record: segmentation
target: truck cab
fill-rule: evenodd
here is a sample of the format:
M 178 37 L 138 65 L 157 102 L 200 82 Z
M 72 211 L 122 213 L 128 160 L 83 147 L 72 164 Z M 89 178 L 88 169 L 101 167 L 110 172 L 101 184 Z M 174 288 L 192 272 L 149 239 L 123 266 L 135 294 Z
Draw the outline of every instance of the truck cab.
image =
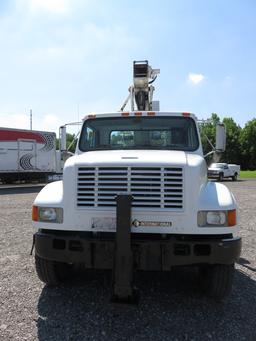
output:
M 207 181 L 207 167 L 203 154 L 197 119 L 193 114 L 187 113 L 151 111 L 143 110 L 85 116 L 75 154 L 66 161 L 63 172 L 63 181 L 54 182 L 45 186 L 36 198 L 33 207 L 33 218 L 36 268 L 39 278 L 48 285 L 55 285 L 60 283 L 73 266 L 78 263 L 89 269 L 113 269 L 113 295 L 120 299 L 133 297 L 132 275 L 134 271 L 169 271 L 175 266 L 189 265 L 199 267 L 201 287 L 213 297 L 224 298 L 231 290 L 234 265 L 240 254 L 242 240 L 236 236 L 238 230 L 237 219 L 237 204 L 231 192 L 223 184 Z
M 63 174 L 63 180 L 48 184 L 38 195 L 33 206 L 33 223 L 36 230 L 35 238 L 37 270 L 40 277 L 47 283 L 52 281 L 42 276 L 43 271 L 38 264 L 54 262 L 57 270 L 58 264 L 84 263 L 87 268 L 113 268 L 115 237 L 117 227 L 116 196 L 125 194 L 132 196 L 130 220 L 131 246 L 134 268 L 138 270 L 168 270 L 177 265 L 199 265 L 203 275 L 208 278 L 210 269 L 226 269 L 229 274 L 240 252 L 241 240 L 235 236 L 237 229 L 237 207 L 233 194 L 222 184 L 207 181 L 207 167 L 203 156 L 196 116 L 186 113 L 150 112 L 124 112 L 111 114 L 91 115 L 85 117 L 75 155 L 66 161 Z M 58 282 L 61 277 L 56 269 L 53 283 Z

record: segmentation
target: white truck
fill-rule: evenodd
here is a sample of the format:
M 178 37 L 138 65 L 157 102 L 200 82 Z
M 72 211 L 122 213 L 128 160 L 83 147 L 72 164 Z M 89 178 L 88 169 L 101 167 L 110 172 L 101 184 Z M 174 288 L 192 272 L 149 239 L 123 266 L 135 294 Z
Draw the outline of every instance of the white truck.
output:
M 7 128 L 0 128 L 0 181 L 6 182 L 10 182 L 18 180 L 29 180 L 45 178 L 47 175 L 56 173 L 56 134 L 52 132 Z
M 208 169 L 208 178 L 217 179 L 220 181 L 221 181 L 225 178 L 232 178 L 233 182 L 237 180 L 239 175 L 240 175 L 240 166 L 235 164 L 219 163 L 212 163 Z
M 197 119 L 192 113 L 158 112 L 152 111 L 152 85 L 148 85 L 158 71 L 151 69 L 147 62 L 134 62 L 134 86 L 130 87 L 131 111 L 96 115 L 89 115 L 84 119 L 75 155 L 66 161 L 63 173 L 63 180 L 46 185 L 37 196 L 33 204 L 32 215 L 34 230 L 35 264 L 38 277 L 48 285 L 56 285 L 63 281 L 78 263 L 89 269 L 113 269 L 113 300 L 133 300 L 137 297 L 133 285 L 133 272 L 137 270 L 162 271 L 169 271 L 175 266 L 198 266 L 200 285 L 212 296 L 220 299 L 229 294 L 232 284 L 234 264 L 239 257 L 241 249 L 241 238 L 237 236 L 237 207 L 234 197 L 227 187 L 219 183 L 207 181 L 207 166 L 204 160 Z M 224 126 L 220 125 L 216 149 L 221 150 L 225 143 L 220 138 Z M 134 98 L 139 109 L 133 110 Z

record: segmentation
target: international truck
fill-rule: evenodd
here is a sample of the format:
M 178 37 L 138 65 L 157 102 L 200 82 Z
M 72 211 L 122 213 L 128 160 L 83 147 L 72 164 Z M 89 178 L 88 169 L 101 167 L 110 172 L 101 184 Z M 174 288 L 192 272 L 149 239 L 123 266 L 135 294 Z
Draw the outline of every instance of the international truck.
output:
M 219 163 L 213 163 L 209 166 L 208 171 L 208 178 L 215 179 L 219 179 L 217 180 L 221 181 L 225 178 L 230 178 L 234 181 L 236 181 L 237 180 L 239 175 L 240 175 L 240 166 L 235 164 Z
M 7 128 L 0 128 L 0 181 L 5 182 L 11 182 L 19 180 L 32 180 L 41 179 L 45 180 L 48 175 L 55 174 L 57 170 L 56 141 L 56 134 L 52 132 L 19 129 Z
M 58 285 L 69 275 L 77 264 L 82 264 L 85 269 L 109 269 L 113 271 L 112 299 L 119 301 L 134 301 L 137 296 L 133 283 L 133 271 L 169 271 L 178 266 L 194 266 L 198 268 L 200 288 L 211 296 L 220 299 L 226 297 L 231 291 L 235 262 L 239 259 L 241 248 L 241 239 L 238 235 L 237 204 L 230 190 L 222 184 L 207 181 L 207 167 L 203 154 L 197 118 L 191 113 L 185 112 L 153 111 L 153 88 L 152 83 L 159 71 L 150 67 L 147 61 L 134 62 L 134 83 L 129 89 L 130 93 L 120 112 L 87 115 L 84 119 L 75 155 L 69 158 L 64 165 L 63 180 L 46 185 L 37 196 L 33 204 L 32 215 L 34 230 L 35 266 L 38 277 L 48 285 Z M 223 125 L 217 125 L 216 151 L 221 152 L 225 146 Z M 129 99 L 131 100 L 131 111 L 123 111 Z M 133 108 L 136 101 L 137 109 Z

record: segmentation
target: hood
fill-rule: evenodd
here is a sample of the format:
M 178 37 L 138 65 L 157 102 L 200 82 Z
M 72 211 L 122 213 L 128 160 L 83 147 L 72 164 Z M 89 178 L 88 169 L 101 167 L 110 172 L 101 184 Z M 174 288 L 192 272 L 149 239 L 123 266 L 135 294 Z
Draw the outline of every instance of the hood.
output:
M 215 171 L 224 170 L 222 168 L 218 167 L 208 167 L 208 171 Z
M 119 166 L 126 165 L 124 166 L 134 165 L 136 166 L 140 164 L 144 166 L 173 165 L 178 165 L 183 166 L 187 164 L 187 160 L 186 153 L 182 151 L 173 151 L 151 150 L 110 150 L 106 151 L 94 151 L 74 156 L 68 159 L 65 166 L 78 165 L 82 165 L 107 166 L 111 165 L 115 166 Z

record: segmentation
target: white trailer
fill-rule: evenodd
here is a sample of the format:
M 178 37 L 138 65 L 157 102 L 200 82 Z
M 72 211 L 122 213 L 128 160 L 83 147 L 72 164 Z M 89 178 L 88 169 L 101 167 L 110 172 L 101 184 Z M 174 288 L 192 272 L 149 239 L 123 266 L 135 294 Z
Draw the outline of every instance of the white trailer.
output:
M 56 134 L 52 132 L 6 128 L 0 128 L 0 180 L 4 182 L 10 182 L 18 180 L 29 180 L 45 178 L 50 174 L 54 174 L 56 171 Z

